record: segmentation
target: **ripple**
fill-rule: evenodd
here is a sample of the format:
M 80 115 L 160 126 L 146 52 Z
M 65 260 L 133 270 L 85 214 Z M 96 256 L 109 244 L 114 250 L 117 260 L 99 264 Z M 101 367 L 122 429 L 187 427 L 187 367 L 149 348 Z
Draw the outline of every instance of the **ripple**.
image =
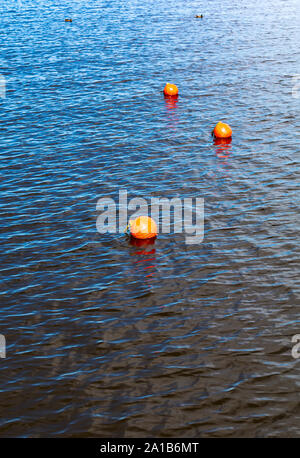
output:
M 48 436 L 113 437 L 299 437 L 296 421 L 300 365 L 291 357 L 291 337 L 299 332 L 298 305 L 300 289 L 298 270 L 299 169 L 296 140 L 299 130 L 298 101 L 291 96 L 299 58 L 298 6 L 296 0 L 275 3 L 222 1 L 222 16 L 217 5 L 205 4 L 203 21 L 194 20 L 197 9 L 194 1 L 176 2 L 171 13 L 164 2 L 129 2 L 78 1 L 62 9 L 58 2 L 8 1 L 1 9 L 1 29 L 4 40 L 0 59 L 1 73 L 6 79 L 6 98 L 0 98 L 1 111 L 0 191 L 1 289 L 0 333 L 6 335 L 7 359 L 1 359 L 2 393 L 1 437 L 43 437 Z M 127 189 L 129 197 L 203 198 L 205 202 L 205 234 L 201 245 L 186 245 L 184 234 L 160 234 L 153 244 L 140 246 L 120 234 L 97 234 L 95 205 L 100 196 L 118 200 L 118 191 Z M 230 146 L 214 145 L 209 132 L 218 119 L 229 121 L 234 133 Z M 174 81 L 181 90 L 175 104 L 163 99 L 161 91 L 166 81 Z M 66 15 L 73 18 L 72 26 L 63 22 Z

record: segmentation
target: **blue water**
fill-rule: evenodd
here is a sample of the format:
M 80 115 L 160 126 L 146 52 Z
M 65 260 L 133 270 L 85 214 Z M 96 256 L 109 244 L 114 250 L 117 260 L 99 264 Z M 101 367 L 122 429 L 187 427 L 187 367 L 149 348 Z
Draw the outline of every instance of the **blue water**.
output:
M 68 1 L 6 1 L 0 8 L 0 100 L 1 284 L 0 333 L 6 337 L 6 358 L 0 358 L 1 390 L 0 437 L 78 436 L 125 437 L 299 437 L 299 390 L 300 362 L 291 356 L 293 334 L 300 334 L 299 305 L 299 97 L 300 93 L 299 8 L 298 0 L 246 1 L 228 0 L 155 2 L 86 0 Z M 159 234 L 154 244 L 138 246 L 123 234 L 99 234 L 96 227 L 98 198 L 109 197 L 117 201 L 120 190 L 127 190 L 128 197 L 205 198 L 205 230 L 202 244 L 186 245 L 184 234 Z M 210 132 L 219 119 L 229 123 L 233 130 L 232 142 L 228 145 L 215 145 Z M 180 93 L 177 101 L 164 100 L 162 90 L 167 81 L 178 85 Z

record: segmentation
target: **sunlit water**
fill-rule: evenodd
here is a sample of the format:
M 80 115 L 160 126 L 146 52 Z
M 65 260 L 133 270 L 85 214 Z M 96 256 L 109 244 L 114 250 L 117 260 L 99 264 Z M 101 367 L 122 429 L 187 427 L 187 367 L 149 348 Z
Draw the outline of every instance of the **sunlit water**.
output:
M 209 437 L 299 436 L 299 397 L 300 361 L 291 356 L 293 334 L 300 334 L 299 305 L 299 101 L 295 76 L 300 74 L 299 41 L 299 1 L 273 1 L 219 0 L 204 2 L 186 0 L 162 1 L 8 1 L 2 2 L 0 25 L 1 121 L 0 128 L 1 166 L 1 290 L 0 333 L 6 336 L 6 358 L 0 359 L 1 385 L 0 436 Z M 122 234 L 98 234 L 96 227 L 96 200 L 105 196 L 118 200 L 119 190 L 128 190 L 128 197 L 205 198 L 205 232 L 202 244 L 186 245 L 184 234 L 160 234 L 154 244 L 137 246 Z M 214 145 L 210 132 L 219 119 L 230 122 L 234 135 L 230 146 Z M 181 94 L 174 104 L 164 99 L 161 91 L 167 81 L 177 83 Z M 193 16 L 204 13 L 202 21 Z

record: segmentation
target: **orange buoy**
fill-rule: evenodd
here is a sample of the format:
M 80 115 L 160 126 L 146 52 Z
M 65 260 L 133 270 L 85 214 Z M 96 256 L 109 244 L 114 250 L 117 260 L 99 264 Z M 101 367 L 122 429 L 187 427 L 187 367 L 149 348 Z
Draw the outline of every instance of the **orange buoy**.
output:
M 216 138 L 230 138 L 232 135 L 232 130 L 228 124 L 220 122 L 218 122 L 214 129 L 213 133 Z
M 174 84 L 167 83 L 164 89 L 164 94 L 167 96 L 174 96 L 178 95 L 178 87 Z
M 136 238 L 141 239 L 147 239 L 151 238 L 156 237 L 157 233 L 157 226 L 154 220 L 151 218 L 147 216 L 142 216 L 138 217 L 134 220 L 129 222 L 130 230 L 131 235 Z

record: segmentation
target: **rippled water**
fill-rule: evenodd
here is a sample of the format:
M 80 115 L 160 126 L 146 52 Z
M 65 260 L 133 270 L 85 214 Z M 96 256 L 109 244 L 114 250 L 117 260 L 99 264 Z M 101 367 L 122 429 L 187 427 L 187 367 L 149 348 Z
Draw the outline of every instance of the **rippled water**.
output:
M 7 84 L 1 88 L 1 221 L 1 290 L 0 331 L 7 338 L 6 358 L 0 359 L 1 385 L 0 436 L 211 437 L 300 436 L 299 382 L 300 362 L 291 356 L 292 336 L 300 333 L 299 306 L 299 101 L 293 76 L 300 74 L 299 41 L 299 4 L 297 0 L 252 1 L 224 0 L 201 2 L 189 0 L 160 1 L 9 1 L 1 6 L 1 42 L 0 71 Z M 129 197 L 202 197 L 205 201 L 205 232 L 202 244 L 186 245 L 184 234 L 160 234 L 154 244 L 135 246 L 122 234 L 99 234 L 96 229 L 96 202 L 105 195 L 117 200 L 119 191 L 127 189 Z M 220 118 L 230 123 L 234 134 L 231 146 L 214 145 L 209 132 Z M 161 91 L 167 80 L 180 87 L 180 97 L 173 104 L 163 98 Z M 66 17 L 72 17 L 73 23 L 64 23 Z M 193 18 L 201 12 L 203 20 Z

